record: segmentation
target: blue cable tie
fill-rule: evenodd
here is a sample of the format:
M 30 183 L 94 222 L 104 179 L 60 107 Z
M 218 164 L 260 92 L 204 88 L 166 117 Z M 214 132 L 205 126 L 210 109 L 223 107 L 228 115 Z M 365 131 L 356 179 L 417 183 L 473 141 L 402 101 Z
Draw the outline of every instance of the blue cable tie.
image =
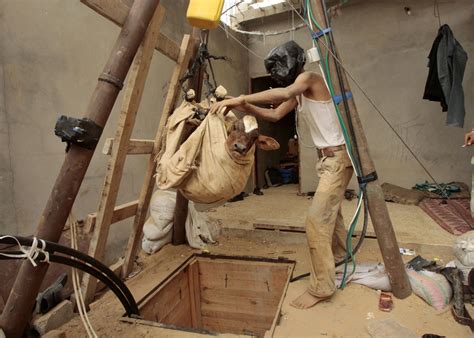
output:
M 323 35 L 327 34 L 333 30 L 329 27 L 328 28 L 321 30 L 323 31 L 313 32 L 312 35 L 313 39 L 316 40 L 323 36 Z
M 337 105 L 341 103 L 343 100 L 342 94 L 340 95 L 333 96 L 334 103 Z M 351 99 L 353 96 L 352 92 L 346 92 L 345 96 L 346 96 L 347 99 Z

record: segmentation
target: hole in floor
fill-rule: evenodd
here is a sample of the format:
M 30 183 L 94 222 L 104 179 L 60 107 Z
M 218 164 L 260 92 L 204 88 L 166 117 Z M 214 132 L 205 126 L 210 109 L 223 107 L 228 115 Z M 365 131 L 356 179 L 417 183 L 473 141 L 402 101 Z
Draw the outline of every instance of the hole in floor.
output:
M 256 336 L 263 336 L 267 330 L 273 330 L 279 318 L 281 305 L 286 292 L 295 262 L 284 259 L 264 259 L 244 257 L 201 255 L 195 254 L 178 269 L 139 302 L 141 318 L 136 324 L 150 325 L 197 332 L 245 334 Z

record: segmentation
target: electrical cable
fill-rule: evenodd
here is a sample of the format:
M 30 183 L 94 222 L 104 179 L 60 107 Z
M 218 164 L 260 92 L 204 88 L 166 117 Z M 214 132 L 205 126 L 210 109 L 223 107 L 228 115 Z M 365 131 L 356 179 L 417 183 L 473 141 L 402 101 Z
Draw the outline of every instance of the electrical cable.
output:
M 345 259 L 337 264 L 344 264 L 344 271 L 341 286 L 341 288 L 344 288 L 347 274 L 347 265 L 349 261 L 353 262 L 353 273 L 355 270 L 355 262 L 354 255 L 356 250 L 352 251 L 352 235 L 358 222 L 358 219 L 362 203 L 364 200 L 364 226 L 363 230 L 364 236 L 361 237 L 356 246 L 357 251 L 362 244 L 368 224 L 367 205 L 365 195 L 365 186 L 360 186 L 361 189 L 358 198 L 359 202 L 352 220 L 350 224 L 348 234 L 346 238 L 346 245 L 347 253 Z M 338 106 L 334 103 L 336 111 L 346 143 L 346 148 L 351 161 L 358 177 L 362 175 L 358 157 L 354 159 L 352 148 L 351 140 L 345 126 L 345 124 Z M 324 77 L 325 83 L 333 98 L 335 94 L 330 75 L 329 62 L 329 45 L 328 37 L 324 35 L 327 49 L 326 58 L 323 58 L 319 45 L 316 45 L 322 61 L 325 61 L 325 71 L 322 67 L 320 62 L 320 67 Z M 304 7 L 304 13 L 307 14 L 309 24 L 307 23 L 309 29 L 313 33 L 313 22 L 321 32 L 322 28 L 314 18 L 309 0 L 306 0 L 306 4 Z M 341 82 L 340 74 L 338 74 L 339 83 L 343 92 L 343 99 L 348 100 L 345 96 L 345 89 Z M 290 281 L 294 281 L 302 278 L 308 274 L 295 277 Z M 346 101 L 345 104 L 346 112 L 348 112 L 349 108 Z M 293 5 L 287 1 L 292 8 L 297 12 Z M 315 46 L 315 42 L 313 37 L 313 46 Z M 298 13 L 305 22 L 307 21 Z
M 65 255 L 74 257 L 79 262 L 83 262 L 88 264 L 103 274 L 102 276 L 110 281 L 108 284 L 104 282 L 107 286 L 112 283 L 116 285 L 125 298 L 132 309 L 134 314 L 138 314 L 138 307 L 130 291 L 123 281 L 112 271 L 105 265 L 99 261 L 81 252 L 59 244 L 43 240 L 46 244 L 46 248 L 43 249 L 49 254 L 54 254 L 57 252 Z M 34 239 L 18 236 L 7 236 L 9 237 L 0 238 L 0 244 L 17 244 L 17 242 L 24 246 L 29 246 L 33 243 Z M 0 253 L 9 253 L 11 252 L 5 251 Z
M 72 272 L 72 279 L 74 292 L 76 299 L 76 303 L 79 314 L 84 327 L 87 333 L 88 337 L 97 338 L 98 337 L 89 319 L 86 306 L 80 286 L 80 280 L 78 272 L 76 268 L 71 268 Z M 72 212 L 71 212 L 68 218 L 67 223 L 69 223 L 70 228 L 71 240 L 71 246 L 74 250 L 78 250 L 77 235 L 77 222 Z
M 139 315 L 138 308 L 136 304 L 130 304 L 118 286 L 117 286 L 100 271 L 76 259 L 69 258 L 64 256 L 54 254 L 50 254 L 49 257 L 50 262 L 57 263 L 77 268 L 91 275 L 99 280 L 109 287 L 119 299 L 123 306 L 128 316 Z M 7 260 L 18 259 L 17 257 L 13 257 L 3 256 L 0 255 L 0 260 Z M 44 252 L 39 254 L 36 260 L 40 261 L 45 258 Z M 4 251 L 12 255 L 23 253 L 20 251 Z
M 344 71 L 359 89 L 370 104 L 378 114 L 390 128 L 408 151 L 421 167 L 427 175 L 436 185 L 441 186 L 417 156 L 411 149 L 401 136 L 392 125 L 386 118 L 367 93 L 362 87 L 349 70 L 345 68 L 345 67 L 335 53 L 330 50 L 327 43 L 320 41 L 326 47 L 327 51 L 331 54 L 334 59 L 341 67 Z M 288 0 L 286 0 L 287 2 L 302 20 L 306 21 L 302 15 L 298 11 Z

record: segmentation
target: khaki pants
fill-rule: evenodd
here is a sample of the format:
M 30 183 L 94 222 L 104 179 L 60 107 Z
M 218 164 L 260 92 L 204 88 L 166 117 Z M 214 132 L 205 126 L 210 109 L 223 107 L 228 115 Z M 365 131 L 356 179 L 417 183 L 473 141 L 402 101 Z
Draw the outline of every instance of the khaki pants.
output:
M 335 157 L 324 157 L 317 163 L 317 170 L 320 180 L 306 220 L 306 231 L 312 266 L 311 270 L 310 285 L 307 291 L 314 296 L 321 298 L 330 297 L 335 291 L 335 260 L 340 260 L 344 258 L 346 253 L 346 232 L 341 211 L 341 205 L 345 191 L 353 173 L 353 169 L 349 158 L 345 149 L 334 153 Z

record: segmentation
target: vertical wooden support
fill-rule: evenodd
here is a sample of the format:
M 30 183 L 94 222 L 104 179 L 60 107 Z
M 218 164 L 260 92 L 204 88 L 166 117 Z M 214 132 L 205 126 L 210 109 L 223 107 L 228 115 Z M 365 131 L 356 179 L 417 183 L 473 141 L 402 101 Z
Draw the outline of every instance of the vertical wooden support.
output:
M 109 116 L 130 66 L 142 40 L 159 0 L 134 1 L 127 17 L 124 22 L 123 26 L 88 104 L 85 115 L 101 127 L 105 126 Z M 94 151 L 72 145 L 66 156 L 38 225 L 35 236 L 47 240 L 57 242 L 59 239 L 88 167 Z M 43 263 L 34 268 L 29 261 L 25 261 L 22 265 L 0 319 L 0 324 L 6 336 L 10 338 L 20 337 L 30 317 L 35 299 L 48 268 L 48 264 Z
M 175 211 L 174 215 L 172 243 L 175 245 L 185 244 L 186 242 L 185 224 L 188 212 L 188 201 L 178 190 L 177 194 Z M 202 92 L 203 69 L 200 69 L 188 83 L 188 87 L 194 89 L 196 94 L 196 101 L 200 101 Z M 195 57 L 199 46 L 199 42 L 201 38 L 201 32 L 198 28 L 193 28 L 192 35 L 193 39 L 192 40 L 193 43 L 192 50 L 193 57 Z M 207 30 L 202 37 L 207 41 L 208 34 Z M 184 135 L 182 142 L 184 142 L 189 135 Z
M 142 234 L 142 229 L 146 218 L 151 196 L 154 186 L 154 181 L 153 177 L 155 173 L 156 166 L 155 159 L 156 155 L 160 152 L 162 144 L 162 135 L 168 118 L 175 107 L 180 89 L 179 80 L 186 72 L 191 57 L 192 49 L 191 39 L 189 35 L 184 35 L 181 46 L 177 64 L 174 69 L 162 112 L 158 130 L 155 137 L 155 142 L 153 151 L 149 158 L 144 181 L 140 194 L 138 207 L 133 226 L 132 233 L 128 243 L 124 264 L 122 270 L 122 277 L 127 277 L 132 270 L 135 257 L 137 253 Z
M 369 182 L 366 188 L 369 211 L 385 265 L 392 287 L 393 294 L 398 298 L 407 298 L 411 293 L 411 288 L 400 253 L 394 230 L 389 215 L 382 190 L 378 181 Z M 362 169 L 362 174 L 365 176 L 375 172 L 375 167 L 369 153 L 367 140 L 353 99 L 348 101 L 350 113 L 342 109 L 347 117 L 353 123 L 353 132 L 352 139 L 356 141 L 359 158 Z M 323 0 L 311 0 L 315 18 L 323 29 L 328 27 L 324 13 L 325 8 Z M 329 57 L 330 69 L 333 79 L 336 79 L 337 70 L 334 58 Z M 344 71 L 340 71 L 340 76 L 346 90 L 350 88 Z M 332 81 L 336 90 L 336 94 L 341 94 L 341 89 L 338 81 Z M 321 38 L 318 42 L 323 54 L 327 49 L 321 41 L 325 39 Z M 337 53 L 335 44 L 333 50 Z
M 109 230 L 112 219 L 121 181 L 130 138 L 132 133 L 146 80 L 149 70 L 155 46 L 159 35 L 159 31 L 164 15 L 164 8 L 159 5 L 154 14 L 142 43 L 136 55 L 129 75 L 129 79 L 126 86 L 122 107 L 116 132 L 114 139 L 115 146 L 109 159 L 105 178 L 105 182 L 97 214 L 96 224 L 89 248 L 89 255 L 99 260 L 103 259 L 105 251 Z M 89 274 L 85 274 L 83 280 L 83 285 L 85 302 L 88 304 L 93 300 L 96 289 L 97 280 Z

